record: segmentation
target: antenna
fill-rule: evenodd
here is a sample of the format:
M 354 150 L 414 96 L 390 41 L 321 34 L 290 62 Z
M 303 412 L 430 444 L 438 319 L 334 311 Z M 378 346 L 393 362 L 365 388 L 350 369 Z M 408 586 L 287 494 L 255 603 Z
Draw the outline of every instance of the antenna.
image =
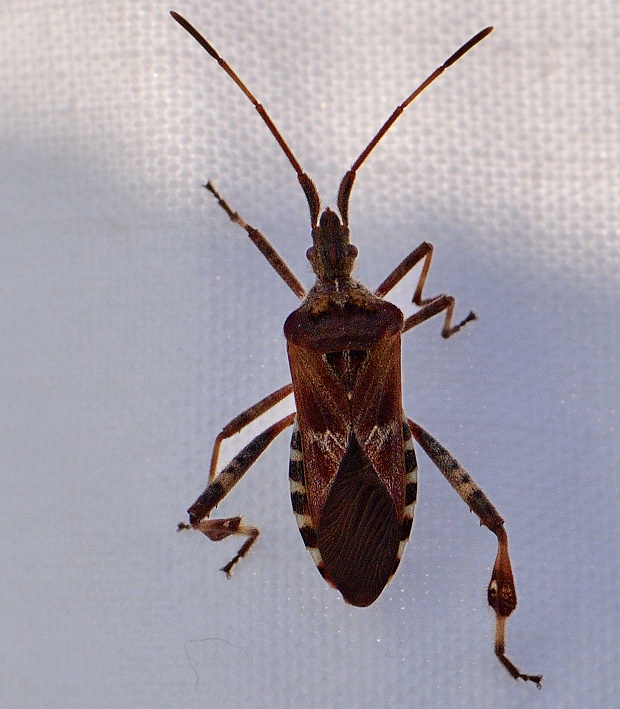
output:
M 320 208 L 320 201 L 318 193 L 312 181 L 302 168 L 267 112 L 225 60 L 217 52 L 207 40 L 184 18 L 172 10 L 171 15 L 205 50 L 225 71 L 251 102 L 285 154 L 295 171 L 308 202 L 313 229 L 317 224 Z M 356 176 L 357 171 L 388 130 L 415 98 L 447 69 L 489 34 L 494 27 L 487 27 L 470 39 L 436 70 L 403 102 L 393 112 L 344 176 L 339 187 L 337 202 L 339 211 L 344 225 L 348 226 L 348 210 L 350 195 Z
M 404 111 L 420 93 L 439 77 L 446 69 L 457 61 L 491 32 L 494 27 L 487 27 L 481 31 L 469 40 L 438 68 L 402 103 L 397 107 L 344 176 L 339 189 L 338 198 L 338 208 L 342 217 L 344 224 L 348 224 L 348 207 L 350 195 L 357 171 L 385 134 Z
M 299 163 L 265 109 L 258 101 L 228 64 L 196 29 L 184 18 L 172 10 L 171 15 L 189 34 L 193 36 L 209 55 L 215 59 L 221 67 L 230 77 L 252 103 L 292 165 L 297 174 L 300 183 L 308 201 L 311 217 L 312 226 L 316 226 L 320 208 L 320 201 L 317 190 L 309 177 L 302 169 Z

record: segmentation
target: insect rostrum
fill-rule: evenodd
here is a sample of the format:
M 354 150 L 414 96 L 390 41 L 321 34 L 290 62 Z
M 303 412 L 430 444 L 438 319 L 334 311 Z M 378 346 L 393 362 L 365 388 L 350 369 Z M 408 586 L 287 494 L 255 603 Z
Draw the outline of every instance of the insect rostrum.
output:
M 326 207 L 321 213 L 319 194 L 264 109 L 217 51 L 183 18 L 173 11 L 172 17 L 191 34 L 232 79 L 252 103 L 295 170 L 309 206 L 313 244 L 306 253 L 317 280 L 308 292 L 263 235 L 232 210 L 210 182 L 206 186 L 233 221 L 242 227 L 281 278 L 302 301 L 284 324 L 292 382 L 277 390 L 232 420 L 215 439 L 207 488 L 189 509 L 189 524 L 179 524 L 180 529 L 195 528 L 215 542 L 236 534 L 247 538 L 235 557 L 222 569 L 228 574 L 255 542 L 260 532 L 241 518 L 209 519 L 209 514 L 230 491 L 279 433 L 293 424 L 289 471 L 292 506 L 303 540 L 323 577 L 351 604 L 364 607 L 373 603 L 396 572 L 411 530 L 417 493 L 417 464 L 413 444 L 414 438 L 466 503 L 498 540 L 498 550 L 488 590 L 488 601 L 496 615 L 495 653 L 511 675 L 540 685 L 541 676 L 524 674 L 505 656 L 505 622 L 517 604 L 504 521 L 487 497 L 451 454 L 427 432 L 403 414 L 401 391 L 401 335 L 439 313 L 445 317 L 441 333 L 447 339 L 476 317 L 473 312 L 453 327 L 454 297 L 444 294 L 425 299 L 422 294 L 434 248 L 425 241 L 412 251 L 373 292 L 351 277 L 358 249 L 349 242 L 348 203 L 358 169 L 405 108 L 446 69 L 493 30 L 487 27 L 468 41 L 399 105 L 346 173 L 340 185 L 337 200 L 338 213 Z M 217 465 L 221 443 L 284 399 L 293 392 L 297 411 L 269 426 L 218 472 Z M 420 262 L 423 266 L 412 300 L 419 309 L 407 318 L 383 297 Z

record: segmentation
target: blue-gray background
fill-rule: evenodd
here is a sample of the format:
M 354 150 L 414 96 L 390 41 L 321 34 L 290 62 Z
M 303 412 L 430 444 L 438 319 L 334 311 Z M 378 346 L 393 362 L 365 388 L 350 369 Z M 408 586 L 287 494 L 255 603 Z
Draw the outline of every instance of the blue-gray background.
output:
M 480 1 L 179 1 L 174 7 L 194 22 L 243 77 L 267 108 L 328 203 L 333 203 L 339 179 L 391 110 L 462 42 L 489 23 L 497 30 L 416 101 L 360 171 L 351 202 L 352 240 L 361 250 L 357 275 L 372 287 L 422 239 L 437 247 L 427 291 L 455 293 L 460 316 L 474 308 L 481 319 L 447 343 L 440 338 L 438 320 L 409 333 L 404 341 L 404 404 L 407 412 L 452 450 L 487 492 L 507 521 L 521 605 L 508 625 L 509 654 L 524 670 L 545 674 L 543 691 L 512 681 L 492 653 L 493 619 L 484 598 L 496 545 L 421 453 L 420 495 L 412 539 L 397 577 L 371 609 L 351 609 L 321 580 L 298 535 L 287 492 L 288 434 L 281 436 L 218 511 L 243 514 L 263 529 L 259 544 L 229 582 L 217 569 L 234 553 L 236 541 L 213 545 L 199 534 L 176 535 L 175 526 L 204 484 L 213 437 L 228 419 L 289 379 L 281 323 L 297 301 L 247 240 L 199 186 L 209 176 L 246 219 L 264 231 L 307 285 L 312 281 L 303 253 L 309 244 L 307 207 L 292 170 L 250 105 L 213 61 L 168 17 L 169 1 L 8 0 L 0 8 L 0 328 L 0 610 L 0 706 L 14 708 L 323 707 L 612 707 L 619 691 L 619 318 L 620 172 L 618 12 L 617 2 Z M 259 421 L 223 450 L 227 458 L 262 427 Z M 414 277 L 392 294 L 407 314 Z

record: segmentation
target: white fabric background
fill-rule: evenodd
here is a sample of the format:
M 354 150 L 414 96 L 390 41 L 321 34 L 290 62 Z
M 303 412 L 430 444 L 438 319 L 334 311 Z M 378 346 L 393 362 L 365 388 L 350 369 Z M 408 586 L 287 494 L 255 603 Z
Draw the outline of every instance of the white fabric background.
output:
M 0 281 L 3 299 L 0 345 L 1 587 L 0 706 L 14 708 L 299 707 L 611 707 L 619 697 L 619 326 L 620 163 L 618 38 L 620 17 L 617 1 L 357 1 L 179 0 L 173 6 L 201 29 L 263 102 L 327 202 L 333 205 L 339 179 L 393 108 L 464 41 L 489 23 L 496 31 L 443 76 L 404 115 L 361 170 L 351 200 L 352 240 L 360 250 L 357 275 L 372 287 L 422 239 L 437 247 L 427 291 L 456 294 L 459 316 L 474 308 L 480 320 L 446 343 L 435 320 L 406 335 L 403 349 L 405 410 L 449 447 L 480 483 L 506 519 L 521 604 L 507 626 L 509 656 L 526 671 L 545 674 L 542 692 L 511 679 L 492 655 L 493 619 L 484 599 L 496 544 L 420 452 L 421 484 L 414 533 L 397 577 L 371 609 L 350 608 L 322 581 L 300 539 L 287 496 L 288 433 L 281 436 L 218 511 L 243 514 L 262 528 L 260 542 L 229 582 L 217 569 L 234 553 L 236 541 L 214 545 L 198 534 L 177 535 L 174 527 L 204 485 L 213 437 L 231 417 L 289 379 L 281 326 L 297 300 L 199 185 L 209 176 L 247 220 L 265 232 L 306 285 L 312 283 L 304 254 L 310 242 L 307 208 L 292 169 L 248 102 L 220 69 L 168 15 L 169 1 L 8 0 L 0 9 Z M 407 314 L 415 278 L 392 295 Z M 245 443 L 263 427 L 259 422 L 239 438 Z

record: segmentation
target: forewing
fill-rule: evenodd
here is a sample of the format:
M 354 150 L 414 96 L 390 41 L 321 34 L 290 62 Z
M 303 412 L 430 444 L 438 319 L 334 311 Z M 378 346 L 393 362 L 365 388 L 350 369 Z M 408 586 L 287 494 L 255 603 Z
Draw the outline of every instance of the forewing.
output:
M 383 339 L 369 352 L 355 387 L 351 401 L 353 429 L 362 449 L 372 464 L 378 477 L 385 486 L 393 500 L 399 521 L 401 521 L 405 503 L 405 467 L 404 444 L 402 429 L 403 419 L 401 393 L 401 377 L 400 334 Z
M 293 382 L 299 428 L 301 434 L 306 484 L 310 514 L 316 524 L 330 486 L 337 473 L 347 449 L 350 430 L 350 404 L 342 384 L 327 365 L 323 355 L 288 342 L 289 361 Z
M 379 480 L 371 463 L 354 437 L 353 437 L 323 507 L 317 533 L 317 540 L 326 578 L 340 591 L 347 602 L 357 606 L 367 606 L 375 601 L 391 577 L 397 564 L 401 537 L 401 525 L 397 519 L 394 504 L 388 492 Z

